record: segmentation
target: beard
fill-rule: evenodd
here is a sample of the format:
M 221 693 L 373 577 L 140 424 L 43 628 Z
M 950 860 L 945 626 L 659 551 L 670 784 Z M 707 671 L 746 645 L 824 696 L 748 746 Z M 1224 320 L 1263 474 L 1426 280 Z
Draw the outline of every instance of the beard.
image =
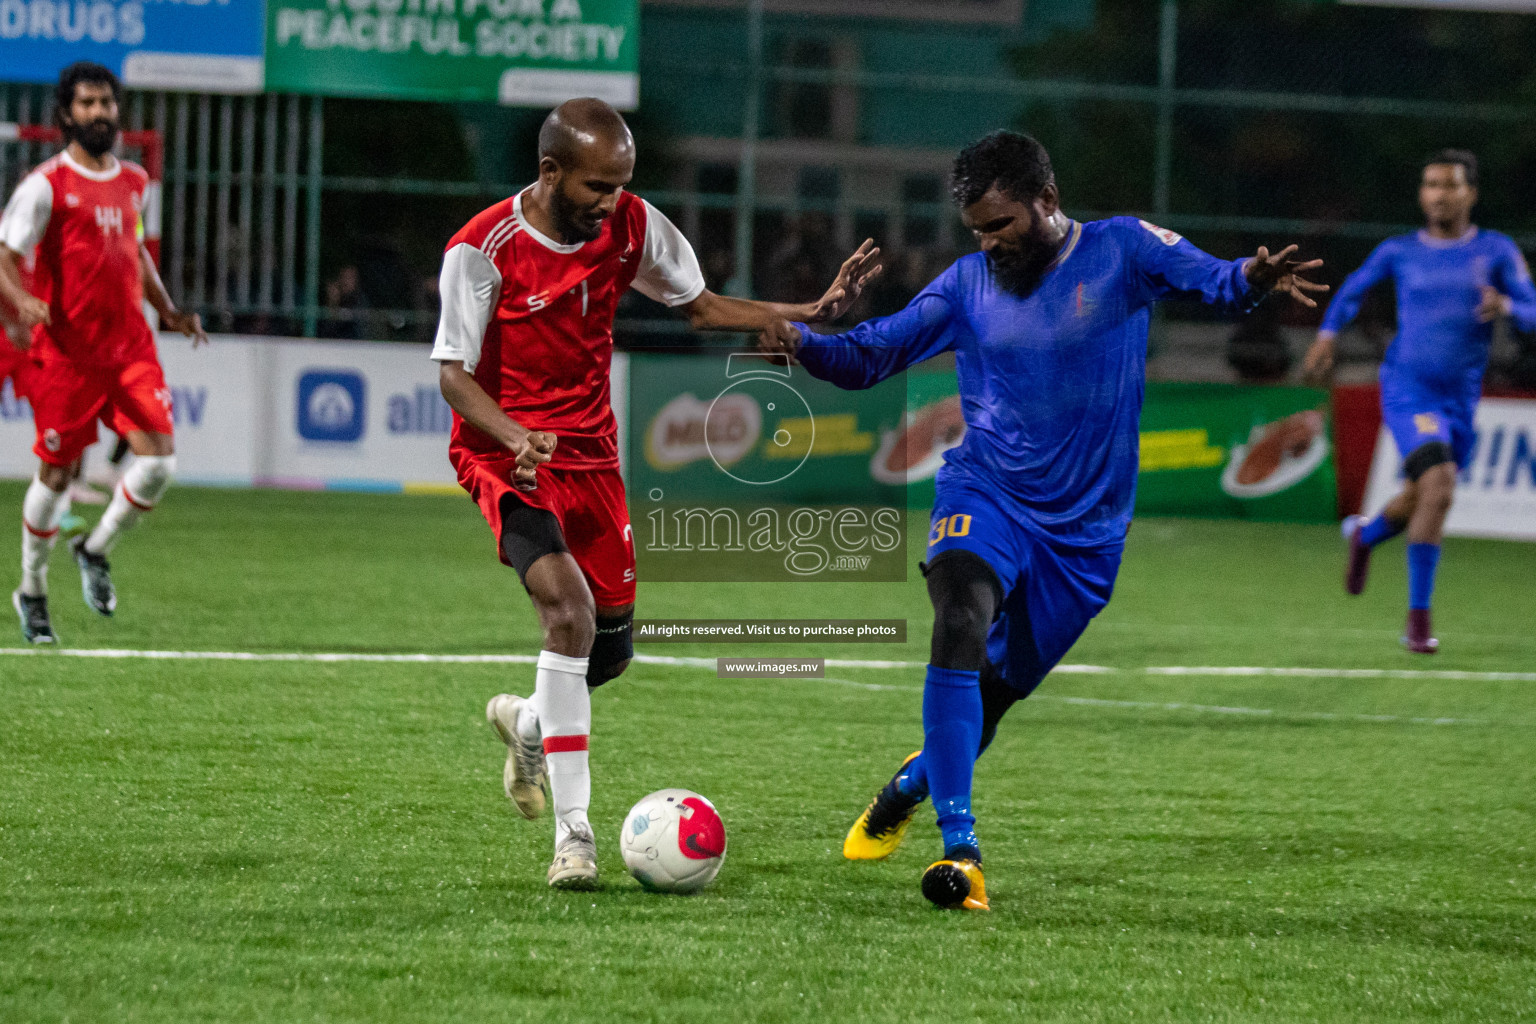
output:
M 67 133 L 70 139 L 77 142 L 94 158 L 99 158 L 109 152 L 116 143 L 120 128 L 115 120 L 99 119 L 91 122 L 72 124 L 68 127 Z
M 1038 288 L 1044 275 L 1058 254 L 1061 243 L 1052 239 L 1044 223 L 1036 223 L 1026 239 L 1017 246 L 1006 249 L 999 246 L 986 255 L 995 280 L 1000 288 L 1020 298 L 1027 298 Z
M 550 202 L 550 214 L 563 243 L 587 242 L 595 240 L 601 233 L 603 222 L 600 218 L 594 223 L 584 216 L 577 205 L 567 197 L 561 188 L 557 187 L 552 190 Z

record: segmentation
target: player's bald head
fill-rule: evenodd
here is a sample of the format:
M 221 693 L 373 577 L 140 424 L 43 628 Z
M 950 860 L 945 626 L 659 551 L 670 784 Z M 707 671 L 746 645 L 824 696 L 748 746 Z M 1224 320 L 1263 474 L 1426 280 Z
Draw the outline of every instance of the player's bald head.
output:
M 539 136 L 539 157 L 552 159 L 564 169 L 594 163 L 604 163 L 617 159 L 633 159 L 634 141 L 627 125 L 621 115 L 609 104 L 596 98 L 581 98 L 568 101 L 551 112 L 542 125 Z

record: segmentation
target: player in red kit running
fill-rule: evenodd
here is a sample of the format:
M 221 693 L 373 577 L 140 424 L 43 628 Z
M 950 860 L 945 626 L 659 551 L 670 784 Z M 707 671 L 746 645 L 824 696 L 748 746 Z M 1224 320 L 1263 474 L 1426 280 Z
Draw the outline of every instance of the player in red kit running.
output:
M 0 297 L 16 309 L 21 324 L 30 330 L 27 387 L 35 422 L 40 469 L 23 502 L 22 583 L 12 596 L 25 638 L 34 643 L 55 643 L 47 606 L 47 560 L 69 503 L 67 493 L 76 463 L 96 437 L 98 420 L 128 439 L 135 457 L 94 531 L 71 542 L 87 604 L 100 615 L 111 615 L 117 604 L 107 556 L 120 534 L 156 504 L 175 472 L 170 397 L 141 304 L 147 296 L 164 325 L 206 343 L 199 317 L 175 309 L 142 242 L 141 212 L 147 176 L 143 169 L 111 154 L 119 132 L 120 85 L 110 69 L 84 61 L 63 70 L 56 91 L 56 119 L 69 143 L 63 152 L 38 167 L 19 184 L 0 219 Z M 21 281 L 20 262 L 33 259 L 31 290 Z
M 590 793 L 588 762 L 589 690 L 623 673 L 632 655 L 635 562 L 609 394 L 613 320 L 620 298 L 629 287 L 687 314 L 694 329 L 758 331 L 790 311 L 817 321 L 840 316 L 878 271 L 878 252 L 869 241 L 845 263 L 829 291 L 815 305 L 791 306 L 720 297 L 707 290 L 693 249 L 662 213 L 626 190 L 635 166 L 634 140 L 620 115 L 601 100 L 579 98 L 557 108 L 541 127 L 539 178 L 531 187 L 475 216 L 447 245 L 441 276 L 442 315 L 432 358 L 440 362 L 441 391 L 455 412 L 450 454 L 460 482 L 476 501 L 497 538 L 500 559 L 518 572 L 538 614 L 544 636 L 532 698 L 496 695 L 486 715 L 508 747 L 504 787 L 524 817 L 537 818 L 544 811 L 546 773 L 556 818 L 555 857 L 547 878 L 555 888 L 590 889 L 597 885 L 596 849 L 587 815 Z

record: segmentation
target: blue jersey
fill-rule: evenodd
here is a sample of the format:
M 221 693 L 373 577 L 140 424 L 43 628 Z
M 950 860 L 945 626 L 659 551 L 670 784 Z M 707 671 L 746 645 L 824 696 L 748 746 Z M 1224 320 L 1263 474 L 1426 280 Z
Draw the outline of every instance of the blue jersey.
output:
M 1346 279 L 1327 311 L 1321 328 L 1338 332 L 1354 319 L 1368 290 L 1383 281 L 1395 282 L 1398 332 L 1387 351 L 1380 373 L 1384 394 L 1404 395 L 1405 400 L 1444 399 L 1471 408 L 1480 392 L 1493 332 L 1492 323 L 1478 323 L 1475 314 L 1483 286 L 1490 286 L 1513 299 L 1512 318 L 1521 330 L 1536 330 L 1536 288 L 1521 252 L 1509 236 L 1473 227 L 1461 240 L 1439 240 L 1422 231 L 1391 238 L 1378 245 L 1363 265 Z
M 1020 514 L 1022 524 L 1057 546 L 1080 549 L 1119 548 L 1131 520 L 1139 455 L 1138 421 L 1144 394 L 1145 360 L 1151 305 L 1161 299 L 1188 296 L 1234 311 L 1253 307 L 1262 296 L 1251 291 L 1239 262 L 1215 259 L 1174 234 L 1131 217 L 1072 224 L 1061 252 L 1034 293 L 1023 299 L 998 287 L 981 252 L 961 258 L 896 315 L 863 323 L 842 335 L 820 336 L 803 326 L 799 360 L 812 375 L 846 388 L 866 388 L 916 363 L 948 350 L 955 352 L 966 432 L 962 443 L 948 452 L 937 481 L 939 487 L 967 482 L 999 491 Z

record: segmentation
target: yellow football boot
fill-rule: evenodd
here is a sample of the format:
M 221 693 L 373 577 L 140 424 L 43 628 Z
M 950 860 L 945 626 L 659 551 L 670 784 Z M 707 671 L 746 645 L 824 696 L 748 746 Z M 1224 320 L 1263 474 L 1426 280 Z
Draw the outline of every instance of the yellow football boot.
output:
M 990 910 L 980 863 L 970 859 L 952 860 L 945 859 L 932 864 L 925 872 L 922 878 L 922 889 L 924 896 L 938 907 L 944 909 Z
M 899 846 L 917 808 L 923 801 L 901 797 L 890 783 L 881 789 L 856 821 L 845 838 L 843 856 L 850 860 L 879 860 L 890 856 Z M 895 774 L 897 778 L 922 751 L 908 755 Z

